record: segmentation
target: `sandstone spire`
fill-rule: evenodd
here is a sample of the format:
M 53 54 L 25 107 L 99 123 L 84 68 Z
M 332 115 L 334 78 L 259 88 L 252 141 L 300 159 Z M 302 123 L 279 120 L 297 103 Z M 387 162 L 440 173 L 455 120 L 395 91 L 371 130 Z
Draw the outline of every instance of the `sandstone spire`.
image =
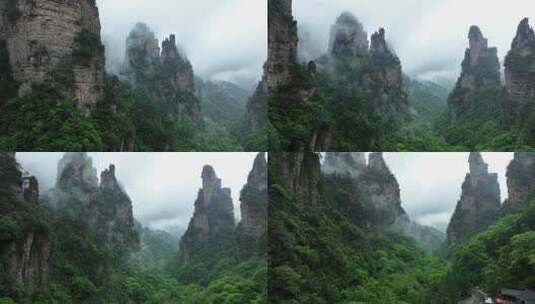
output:
M 238 227 L 238 231 L 239 239 L 242 244 L 258 244 L 259 241 L 265 238 L 267 230 L 267 199 L 268 201 L 267 188 L 268 184 L 267 179 L 267 165 L 265 153 L 259 153 L 256 158 L 252 169 L 248 176 L 247 183 L 241 191 L 240 196 L 241 221 Z
M 486 99 L 475 95 L 489 89 L 498 89 L 501 87 L 500 68 L 500 64 L 497 53 L 497 48 L 488 48 L 488 41 L 483 35 L 478 26 L 472 26 L 469 31 L 469 47 L 465 53 L 465 57 L 462 64 L 462 71 L 455 88 L 448 100 L 450 112 L 450 119 L 455 120 L 463 116 L 468 111 L 473 108 L 478 106 L 481 102 L 490 102 Z
M 477 233 L 485 229 L 490 225 L 494 223 L 498 217 L 500 206 L 500 191 L 497 173 L 488 173 L 488 166 L 484 161 L 480 153 L 472 152 L 469 157 L 469 163 L 470 171 L 466 176 L 465 180 L 462 186 L 462 193 L 451 220 L 447 231 L 449 244 L 454 245 L 462 242 Z
M 508 198 L 505 202 L 503 206 L 505 212 L 510 212 L 519 211 L 527 207 L 530 202 L 530 199 L 535 199 L 535 153 L 531 152 L 516 152 L 513 159 L 507 169 Z
M 330 32 L 329 53 L 335 56 L 343 56 L 358 57 L 367 56 L 369 51 L 369 44 L 367 34 L 364 30 L 362 23 L 350 12 L 343 12 L 337 19 L 335 23 L 331 28 Z
M 505 62 L 505 74 L 506 86 L 508 97 L 505 105 L 506 117 L 509 123 L 533 123 L 529 121 L 529 114 L 535 113 L 535 32 L 529 23 L 529 19 L 524 18 L 519 25 L 516 36 L 513 41 L 511 48 L 506 57 Z
M 268 4 L 269 8 L 268 21 L 268 59 L 265 65 L 266 82 L 267 90 L 271 93 L 278 91 L 279 88 L 288 84 L 291 79 L 291 74 L 290 67 L 297 59 L 298 34 L 296 21 L 293 19 L 292 10 L 292 0 L 270 0 Z
M 188 261 L 193 254 L 228 245 L 232 241 L 235 224 L 233 206 L 230 189 L 221 187 L 221 179 L 218 178 L 212 166 L 204 166 L 202 173 L 202 187 L 199 191 L 198 196 L 195 202 L 195 210 L 190 222 L 187 230 L 180 242 L 180 256 L 182 261 Z

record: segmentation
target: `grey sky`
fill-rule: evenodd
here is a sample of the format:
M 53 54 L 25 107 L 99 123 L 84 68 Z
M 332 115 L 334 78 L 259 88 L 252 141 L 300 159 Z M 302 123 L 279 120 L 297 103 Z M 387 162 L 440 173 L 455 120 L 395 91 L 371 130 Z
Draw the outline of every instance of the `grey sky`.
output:
M 211 164 L 222 181 L 223 187 L 231 188 L 235 209 L 235 214 L 239 217 L 239 193 L 246 182 L 249 173 L 252 167 L 256 153 L 89 153 L 93 160 L 93 164 L 99 173 L 111 164 L 115 164 L 117 178 L 129 195 L 133 204 L 133 210 L 135 218 L 145 225 L 160 229 L 178 228 L 185 229 L 194 210 L 194 202 L 202 183 L 201 178 L 202 167 L 207 164 Z M 17 159 L 23 168 L 38 178 L 42 192 L 54 186 L 57 173 L 57 163 L 64 153 L 17 153 Z
M 177 41 L 185 52 L 192 63 L 195 73 L 205 79 L 230 81 L 243 85 L 250 86 L 261 79 L 262 71 L 262 66 L 267 56 L 267 1 L 263 0 L 172 0 L 97 0 L 101 18 L 103 39 L 108 49 L 108 60 L 116 62 L 121 61 L 124 56 L 124 45 L 127 35 L 136 22 L 144 22 L 154 31 L 161 41 L 172 33 L 176 34 Z
M 312 34 L 322 50 L 327 50 L 328 38 L 330 27 L 342 11 L 350 11 L 359 18 L 370 35 L 380 27 L 385 27 L 388 42 L 392 45 L 402 62 L 404 71 L 410 75 L 433 80 L 455 80 L 458 76 L 462 59 L 468 43 L 467 39 L 469 27 L 474 24 L 479 25 L 489 41 L 489 45 L 498 47 L 501 62 L 509 49 L 519 23 L 523 17 L 530 17 L 532 22 L 535 15 L 535 0 L 511 0 L 507 1 L 483 0 L 405 0 L 401 1 L 387 0 L 294 0 L 294 15 L 301 26 Z
M 461 186 L 469 169 L 468 162 L 469 153 L 385 153 L 385 160 L 400 184 L 402 205 L 412 219 L 422 224 L 433 226 L 441 230 L 445 230 L 461 194 Z M 507 198 L 506 169 L 509 163 L 513 158 L 513 153 L 482 153 L 484 159 L 489 165 L 489 172 L 498 173 L 501 193 L 502 202 Z

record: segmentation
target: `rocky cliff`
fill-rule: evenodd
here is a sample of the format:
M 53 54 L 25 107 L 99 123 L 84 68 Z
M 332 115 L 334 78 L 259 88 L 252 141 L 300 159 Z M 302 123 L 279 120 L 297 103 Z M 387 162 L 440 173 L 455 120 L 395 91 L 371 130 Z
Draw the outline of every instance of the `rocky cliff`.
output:
M 235 221 L 231 193 L 229 188 L 222 188 L 221 181 L 217 176 L 212 166 L 204 166 L 202 173 L 202 188 L 198 191 L 198 196 L 195 202 L 195 209 L 187 230 L 180 241 L 180 258 L 182 262 L 187 262 L 194 254 L 202 254 L 208 250 L 221 248 L 231 243 L 234 236 Z
M 268 186 L 267 175 L 268 174 L 265 153 L 259 153 L 256 158 L 252 169 L 248 176 L 247 183 L 241 191 L 240 196 L 241 206 L 240 204 L 241 214 L 241 220 L 237 229 L 237 233 L 239 242 L 246 245 L 251 244 L 256 244 L 260 243 L 265 239 L 267 230 L 267 202 L 268 198 L 267 189 Z
M 362 96 L 366 97 L 369 108 L 384 116 L 397 116 L 404 115 L 409 113 L 408 99 L 402 87 L 403 82 L 401 62 L 392 49 L 386 43 L 386 31 L 382 28 L 372 34 L 370 42 L 361 22 L 352 13 L 344 12 L 337 19 L 331 28 L 329 50 L 328 55 L 318 58 L 318 69 L 331 75 L 331 82 L 354 89 Z M 346 73 L 349 68 L 350 74 Z
M 278 184 L 282 186 L 290 192 L 295 194 L 296 202 L 301 206 L 318 206 L 320 199 L 320 194 L 319 187 L 321 174 L 320 155 L 312 152 L 279 152 L 275 153 L 270 153 L 270 172 L 276 172 L 276 176 L 270 173 L 270 184 Z
M 99 13 L 94 1 L 84 0 L 65 1 L 49 0 L 36 1 L 16 0 L 5 0 L 0 6 L 0 41 L 5 41 L 5 50 L 8 54 L 12 76 L 19 84 L 18 96 L 23 96 L 31 93 L 33 84 L 43 84 L 53 87 L 67 97 L 72 99 L 84 114 L 88 115 L 95 104 L 103 96 L 104 80 L 104 50 L 101 43 Z
M 436 229 L 418 224 L 412 221 L 401 206 L 400 188 L 397 180 L 388 167 L 381 153 L 370 153 L 368 164 L 366 164 L 365 153 L 357 152 L 350 153 L 332 152 L 326 154 L 324 163 L 322 165 L 322 172 L 327 180 L 324 187 L 336 187 L 337 184 L 329 184 L 328 178 L 334 176 L 341 178 L 350 178 L 352 182 L 346 193 L 342 188 L 335 190 L 345 194 L 348 201 L 343 204 L 354 210 L 348 210 L 349 214 L 357 213 L 352 217 L 358 221 L 357 225 L 368 227 L 374 226 L 398 232 L 416 241 L 422 248 L 431 251 L 439 247 L 445 239 L 445 235 Z
M 479 27 L 471 26 L 469 33 L 469 47 L 465 53 L 465 57 L 462 63 L 462 71 L 460 76 L 453 91 L 449 97 L 448 102 L 451 120 L 455 120 L 462 117 L 471 109 L 481 106 L 481 102 L 490 102 L 487 99 L 480 96 L 484 90 L 499 90 L 501 87 L 500 68 L 500 64 L 497 53 L 497 48 L 493 47 L 488 47 L 488 41 L 483 35 Z
M 517 122 L 524 123 L 528 123 L 529 115 L 535 111 L 535 33 L 527 18 L 522 20 L 519 26 L 515 37 L 512 43 L 511 49 L 507 55 L 505 61 L 505 77 L 508 96 L 505 107 L 508 122 L 513 123 Z
M 522 210 L 528 206 L 530 200 L 535 199 L 535 153 L 524 152 L 516 152 L 513 159 L 507 169 L 508 198 L 503 205 L 503 208 L 506 213 L 518 211 Z
M 132 203 L 129 197 L 120 185 L 115 176 L 115 165 L 110 165 L 108 169 L 104 170 L 101 174 L 100 183 L 98 190 L 92 197 L 88 206 L 88 215 L 87 220 L 90 227 L 95 231 L 98 241 L 116 249 L 125 250 L 135 250 L 139 249 L 139 237 L 134 225 L 135 225 L 132 208 Z
M 470 170 L 466 177 L 462 187 L 462 192 L 461 197 L 457 204 L 455 211 L 450 221 L 447 231 L 449 244 L 454 245 L 460 243 L 476 233 L 485 229 L 496 221 L 498 217 L 501 203 L 500 198 L 500 191 L 497 173 L 488 173 L 488 166 L 484 161 L 480 153 L 472 152 L 469 157 Z
M 137 250 L 139 246 L 139 238 L 134 228 L 134 219 L 132 209 L 132 203 L 126 192 L 120 185 L 115 176 L 115 166 L 112 165 L 101 173 L 100 184 L 97 176 L 97 172 L 92 163 L 92 159 L 86 153 L 78 152 L 74 153 L 66 153 L 59 162 L 56 186 L 45 194 L 45 201 L 56 213 L 82 221 L 95 234 L 99 243 L 121 250 Z
M 289 84 L 292 76 L 291 67 L 297 60 L 298 35 L 297 24 L 292 15 L 292 0 L 270 0 L 268 3 L 268 59 L 264 67 L 266 76 L 266 87 L 269 92 L 276 92 L 280 88 Z
M 162 42 L 161 49 L 155 35 L 148 26 L 138 22 L 128 35 L 126 42 L 126 51 L 122 74 L 126 80 L 145 90 L 146 94 L 152 98 L 170 118 L 179 120 L 187 118 L 200 123 L 202 119 L 199 100 L 195 97 L 195 90 L 193 69 L 190 62 L 177 46 L 175 35 L 171 35 Z
M 46 216 L 40 210 L 38 204 L 38 184 L 36 178 L 28 176 L 24 177 L 15 159 L 14 153 L 0 153 L 0 224 L 0 274 L 0 295 L 15 295 L 19 292 L 30 294 L 48 285 L 51 273 L 50 259 L 51 255 L 51 244 L 48 230 L 44 224 Z

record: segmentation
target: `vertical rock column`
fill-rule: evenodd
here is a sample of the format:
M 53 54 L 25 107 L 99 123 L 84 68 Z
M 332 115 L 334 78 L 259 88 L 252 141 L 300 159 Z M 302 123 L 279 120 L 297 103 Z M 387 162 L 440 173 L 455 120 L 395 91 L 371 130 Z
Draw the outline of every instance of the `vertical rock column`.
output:
M 499 216 L 500 204 L 500 191 L 497 173 L 488 173 L 488 166 L 484 161 L 480 153 L 472 152 L 469 157 L 470 172 L 466 176 L 465 180 L 462 186 L 462 192 L 461 197 L 457 204 L 455 211 L 450 221 L 447 231 L 449 244 L 454 245 L 462 242 L 478 232 L 482 231 L 495 222 Z

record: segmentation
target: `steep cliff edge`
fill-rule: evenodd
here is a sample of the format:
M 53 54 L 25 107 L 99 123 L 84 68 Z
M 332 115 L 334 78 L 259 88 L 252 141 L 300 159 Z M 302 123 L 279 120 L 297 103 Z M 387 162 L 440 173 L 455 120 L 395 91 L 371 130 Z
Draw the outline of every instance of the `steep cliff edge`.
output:
M 19 84 L 18 95 L 23 96 L 30 94 L 34 85 L 42 84 L 54 88 L 66 97 L 71 98 L 83 114 L 89 115 L 96 102 L 102 98 L 104 93 L 104 51 L 100 37 L 100 23 L 98 9 L 94 2 L 88 0 L 62 1 L 47 0 L 41 1 L 7 0 L 0 8 L 0 27 L 1 31 L 0 40 L 5 40 L 5 48 L 2 52 L 7 52 L 13 79 Z
M 508 199 L 504 203 L 502 207 L 505 213 L 522 211 L 528 207 L 529 199 L 535 198 L 535 153 L 524 152 L 516 152 L 513 159 L 507 168 Z
M 0 153 L 0 281 L 0 294 L 16 296 L 18 292 L 30 294 L 47 287 L 51 277 L 51 243 L 45 213 L 40 209 L 38 199 L 39 193 L 37 180 L 33 177 L 23 175 L 13 153 Z
M 374 227 L 394 231 L 414 240 L 419 246 L 428 251 L 432 251 L 438 248 L 445 240 L 445 234 L 431 227 L 424 226 L 412 221 L 401 205 L 400 187 L 396 178 L 389 168 L 385 161 L 382 153 L 371 153 L 366 164 L 365 153 L 357 152 L 343 153 L 339 152 L 326 153 L 325 160 L 322 165 L 323 183 L 323 188 L 336 188 L 340 186 L 339 191 L 345 194 L 348 201 L 344 203 L 348 214 L 352 214 L 355 223 L 364 227 Z M 346 177 L 350 180 L 349 184 L 345 182 Z M 328 193 L 336 190 L 324 190 Z
M 234 236 L 235 220 L 231 193 L 229 188 L 222 188 L 221 181 L 217 176 L 212 166 L 204 166 L 202 173 L 202 188 L 198 191 L 198 196 L 195 202 L 195 210 L 187 229 L 180 242 L 180 260 L 187 263 L 191 258 L 197 254 L 201 254 L 213 249 L 220 249 L 231 244 Z
M 189 119 L 199 124 L 202 120 L 200 103 L 195 94 L 194 78 L 192 65 L 183 53 L 178 49 L 175 35 L 171 35 L 162 42 L 161 48 L 155 35 L 147 25 L 142 23 L 137 23 L 128 35 L 126 42 L 126 51 L 122 74 L 125 80 L 143 89 L 150 98 L 159 105 L 161 111 L 167 114 L 171 119 L 178 120 Z
M 450 221 L 447 231 L 449 244 L 454 245 L 459 244 L 473 235 L 484 230 L 498 219 L 501 205 L 500 196 L 500 190 L 497 173 L 488 173 L 488 166 L 484 161 L 480 153 L 472 152 L 469 157 L 470 172 L 466 176 L 465 180 L 462 186 L 462 192 L 461 197 L 457 204 L 455 211 Z
M 241 206 L 240 204 L 241 214 L 241 219 L 236 232 L 238 238 L 238 242 L 244 247 L 253 247 L 257 245 L 265 245 L 265 241 L 267 230 L 267 205 L 268 197 L 267 193 L 268 181 L 268 177 L 267 162 L 265 157 L 265 153 L 259 153 L 255 159 L 253 167 L 248 176 L 247 183 L 241 191 L 240 196 Z
M 450 119 L 453 121 L 460 119 L 465 116 L 468 112 L 478 108 L 489 107 L 483 103 L 489 103 L 494 102 L 498 105 L 491 97 L 502 89 L 500 70 L 500 65 L 496 47 L 488 47 L 488 40 L 483 35 L 479 27 L 471 26 L 469 33 L 469 47 L 465 53 L 465 57 L 462 63 L 462 71 L 460 76 L 453 91 L 450 95 L 448 100 Z
M 521 22 L 518 27 L 516 35 L 512 43 L 511 49 L 507 55 L 505 61 L 505 74 L 506 86 L 508 97 L 505 104 L 507 122 L 517 124 L 528 124 L 533 121 L 535 110 L 535 32 L 529 23 L 529 19 L 525 18 Z
M 139 237 L 135 231 L 131 200 L 125 191 L 120 185 L 115 176 L 115 166 L 112 165 L 101 173 L 100 184 L 97 176 L 97 172 L 92 163 L 92 159 L 85 153 L 77 152 L 65 154 L 59 162 L 56 186 L 44 195 L 44 201 L 56 214 L 79 221 L 88 227 L 100 244 L 119 250 L 137 250 L 139 246 Z

